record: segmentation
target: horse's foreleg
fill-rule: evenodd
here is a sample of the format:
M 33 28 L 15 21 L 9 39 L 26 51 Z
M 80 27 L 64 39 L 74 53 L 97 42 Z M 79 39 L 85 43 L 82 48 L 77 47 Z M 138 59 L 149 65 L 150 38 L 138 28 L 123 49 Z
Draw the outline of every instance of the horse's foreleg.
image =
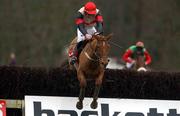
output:
M 80 88 L 79 99 L 79 100 L 76 105 L 76 106 L 78 109 L 82 109 L 83 107 L 83 102 L 85 94 L 85 87 L 81 87 L 83 88 Z
M 91 106 L 92 109 L 96 109 L 97 107 L 97 103 L 98 105 L 97 101 L 100 89 L 101 85 L 97 85 L 99 86 L 95 86 L 94 94 L 93 97 L 93 101 L 92 101 L 90 106 Z
M 83 88 L 80 88 L 79 98 L 79 102 L 80 100 L 81 102 L 84 100 L 85 92 L 85 87 L 81 87 Z
M 94 109 L 98 108 L 97 107 L 97 103 L 98 105 L 97 101 L 99 93 L 101 87 L 103 76 L 103 74 L 101 74 L 96 80 L 94 93 L 93 96 L 93 100 L 91 104 L 91 108 Z
M 78 109 L 82 109 L 83 107 L 83 102 L 85 94 L 86 82 L 86 80 L 83 73 L 82 72 L 78 72 L 78 78 L 80 83 L 80 87 L 79 100 L 76 105 L 76 106 Z

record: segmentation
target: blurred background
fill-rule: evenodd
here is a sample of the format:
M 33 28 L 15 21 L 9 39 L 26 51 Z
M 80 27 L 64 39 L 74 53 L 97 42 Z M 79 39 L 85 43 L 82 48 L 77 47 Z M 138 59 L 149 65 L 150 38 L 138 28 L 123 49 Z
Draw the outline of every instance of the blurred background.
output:
M 17 0 L 0 0 L 0 65 L 8 65 L 37 66 L 60 66 L 61 62 L 66 58 L 66 48 L 71 40 L 76 36 L 75 18 L 77 10 L 83 6 L 88 0 Z M 111 44 L 111 49 L 110 56 L 122 64 L 122 55 L 128 47 L 136 43 L 136 41 L 140 40 L 144 42 L 147 49 L 152 57 L 152 63 L 150 66 L 152 69 L 166 71 L 180 71 L 180 59 L 179 61 L 180 53 L 180 14 L 179 16 L 180 8 L 180 0 L 107 0 L 93 0 L 97 5 L 97 6 L 101 11 L 104 18 L 104 24 L 105 34 L 114 33 L 113 39 L 110 41 L 117 44 L 118 46 Z

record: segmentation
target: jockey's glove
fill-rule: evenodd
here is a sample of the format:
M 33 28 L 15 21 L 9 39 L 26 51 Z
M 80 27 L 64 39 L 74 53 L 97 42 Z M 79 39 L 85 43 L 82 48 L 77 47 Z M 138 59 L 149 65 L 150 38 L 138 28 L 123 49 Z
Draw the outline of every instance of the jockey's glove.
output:
M 147 61 L 146 63 L 145 61 L 145 65 L 148 65 Z
M 85 38 L 89 40 L 90 38 L 91 40 L 92 36 L 91 34 L 87 34 L 86 33 Z

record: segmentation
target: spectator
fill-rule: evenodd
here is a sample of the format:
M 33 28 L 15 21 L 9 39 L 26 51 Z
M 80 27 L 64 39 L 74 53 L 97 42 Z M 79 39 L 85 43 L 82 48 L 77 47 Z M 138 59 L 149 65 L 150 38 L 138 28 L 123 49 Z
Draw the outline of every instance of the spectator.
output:
M 12 66 L 16 65 L 16 58 L 15 53 L 12 52 L 10 55 L 10 60 L 9 65 Z

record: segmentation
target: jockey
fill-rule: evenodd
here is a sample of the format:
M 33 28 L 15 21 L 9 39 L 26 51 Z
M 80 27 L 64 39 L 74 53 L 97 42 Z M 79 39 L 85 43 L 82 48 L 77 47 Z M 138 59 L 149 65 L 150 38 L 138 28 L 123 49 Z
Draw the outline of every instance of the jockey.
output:
M 147 50 L 145 49 L 144 44 L 143 42 L 139 41 L 135 44 L 137 45 L 133 45 L 127 49 L 123 56 L 123 60 L 126 62 L 126 66 L 129 70 L 135 62 L 134 57 L 135 59 L 136 55 L 140 53 L 141 54 L 145 56 L 145 65 L 147 65 L 151 63 L 151 57 Z
M 100 13 L 99 9 L 97 9 L 95 3 L 93 2 L 87 2 L 83 7 L 79 9 L 77 13 L 77 17 L 75 21 L 75 22 L 77 26 L 77 44 L 73 51 L 72 50 L 72 55 L 70 60 L 70 64 L 72 64 L 72 65 L 77 62 L 78 51 L 82 50 L 86 43 L 84 40 L 88 40 L 92 38 L 92 35 L 96 33 L 101 34 L 103 33 L 103 18 L 101 14 Z

